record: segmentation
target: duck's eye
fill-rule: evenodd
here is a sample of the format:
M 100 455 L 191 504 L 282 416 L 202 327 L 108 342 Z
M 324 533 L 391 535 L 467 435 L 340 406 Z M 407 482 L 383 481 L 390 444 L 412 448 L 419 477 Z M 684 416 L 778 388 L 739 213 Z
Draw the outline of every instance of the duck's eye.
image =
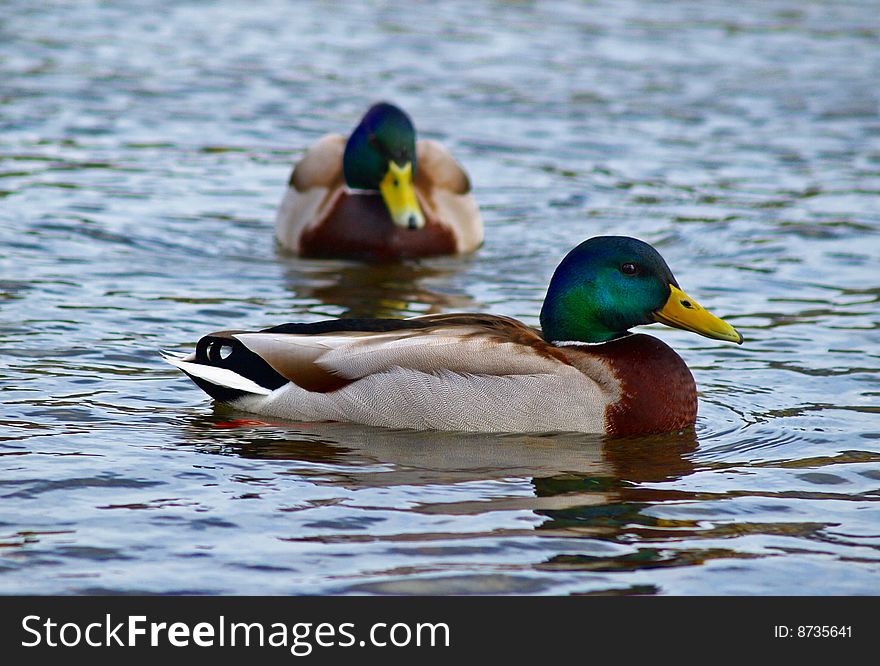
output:
M 638 272 L 638 266 L 633 263 L 628 262 L 620 265 L 620 271 L 625 275 L 636 275 Z

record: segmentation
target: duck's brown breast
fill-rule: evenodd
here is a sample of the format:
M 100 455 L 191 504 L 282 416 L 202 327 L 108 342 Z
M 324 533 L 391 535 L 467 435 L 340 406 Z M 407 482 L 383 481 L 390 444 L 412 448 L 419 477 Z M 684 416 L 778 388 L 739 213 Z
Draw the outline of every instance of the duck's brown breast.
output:
M 304 256 L 323 258 L 347 258 L 383 261 L 406 258 L 452 254 L 456 253 L 456 242 L 452 231 L 429 216 L 423 228 L 413 230 L 400 228 L 393 224 L 381 195 L 342 192 L 322 219 L 313 227 L 304 230 L 300 239 L 300 253 Z
M 669 432 L 684 429 L 694 424 L 697 412 L 696 384 L 688 367 L 676 352 L 660 340 L 649 335 L 633 334 L 604 344 L 579 348 L 583 354 L 600 363 L 619 387 L 619 397 L 606 407 L 606 433 L 613 436 L 630 436 Z M 583 365 L 572 358 L 576 366 Z

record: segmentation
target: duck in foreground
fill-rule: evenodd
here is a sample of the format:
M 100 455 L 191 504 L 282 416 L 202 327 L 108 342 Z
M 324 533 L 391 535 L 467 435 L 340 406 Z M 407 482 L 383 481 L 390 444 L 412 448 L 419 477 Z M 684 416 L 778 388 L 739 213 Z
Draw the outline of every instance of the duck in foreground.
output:
M 342 135 L 327 135 L 313 145 L 295 166 L 289 181 L 289 187 L 276 216 L 276 236 L 281 246 L 302 256 L 347 258 L 378 261 L 414 257 L 468 253 L 477 249 L 483 241 L 483 228 L 477 205 L 471 193 L 468 175 L 442 145 L 432 140 L 417 140 L 413 122 L 400 108 L 387 103 L 379 103 L 370 108 L 347 140 Z
M 697 409 L 696 384 L 686 364 L 670 347 L 652 336 L 628 333 L 631 327 L 658 322 L 740 345 L 743 337 L 730 325 L 706 311 L 682 290 L 662 257 L 649 245 L 633 238 L 610 236 L 588 239 L 569 253 L 555 271 L 540 316 L 542 332 L 509 317 L 486 314 L 438 314 L 405 319 L 347 319 L 282 325 L 256 332 L 224 331 L 203 337 L 188 357 L 165 357 L 215 399 L 246 411 L 301 421 L 341 421 L 394 428 L 500 432 L 578 431 L 616 436 L 669 432 L 693 425 Z

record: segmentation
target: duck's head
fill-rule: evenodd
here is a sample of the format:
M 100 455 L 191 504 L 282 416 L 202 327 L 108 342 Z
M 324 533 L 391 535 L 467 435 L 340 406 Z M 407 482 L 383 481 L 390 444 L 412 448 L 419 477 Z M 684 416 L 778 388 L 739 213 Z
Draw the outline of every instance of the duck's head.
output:
M 731 325 L 708 312 L 682 290 L 665 261 L 653 247 L 634 238 L 618 236 L 605 236 L 590 238 L 569 252 L 554 273 L 541 313 L 541 323 L 545 339 L 555 342 L 604 342 L 625 335 L 631 327 L 656 322 L 697 333 L 706 337 L 741 344 L 744 339 Z
M 392 220 L 399 227 L 416 230 L 425 226 L 425 218 L 417 199 L 413 182 L 416 168 L 416 133 L 412 122 L 405 112 L 390 103 L 377 103 L 369 109 L 348 139 L 343 156 L 343 173 L 346 184 L 353 189 L 379 191 L 385 202 Z

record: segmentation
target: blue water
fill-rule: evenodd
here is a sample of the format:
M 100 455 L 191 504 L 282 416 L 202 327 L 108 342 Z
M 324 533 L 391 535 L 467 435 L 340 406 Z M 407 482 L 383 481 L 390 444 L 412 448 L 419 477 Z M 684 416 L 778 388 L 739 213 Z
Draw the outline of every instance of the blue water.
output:
M 279 2 L 36 3 L 11 0 L 0 17 L 0 593 L 164 593 L 877 594 L 880 590 L 880 273 L 880 23 L 875 2 L 705 1 L 359 3 Z M 217 405 L 156 355 L 159 348 L 186 350 L 205 332 L 342 316 L 397 316 L 467 310 L 507 314 L 535 325 L 547 282 L 561 256 L 585 237 L 610 233 L 632 234 L 658 247 L 687 291 L 744 333 L 742 348 L 659 327 L 647 329 L 676 347 L 693 370 L 700 389 L 700 413 L 695 433 L 617 442 L 577 435 L 531 436 L 393 432 L 339 424 L 268 423 Z M 395 101 L 409 111 L 422 135 L 444 141 L 470 172 L 486 225 L 486 244 L 476 255 L 385 266 L 288 258 L 274 248 L 272 221 L 294 159 L 324 132 L 346 132 L 377 98 Z

